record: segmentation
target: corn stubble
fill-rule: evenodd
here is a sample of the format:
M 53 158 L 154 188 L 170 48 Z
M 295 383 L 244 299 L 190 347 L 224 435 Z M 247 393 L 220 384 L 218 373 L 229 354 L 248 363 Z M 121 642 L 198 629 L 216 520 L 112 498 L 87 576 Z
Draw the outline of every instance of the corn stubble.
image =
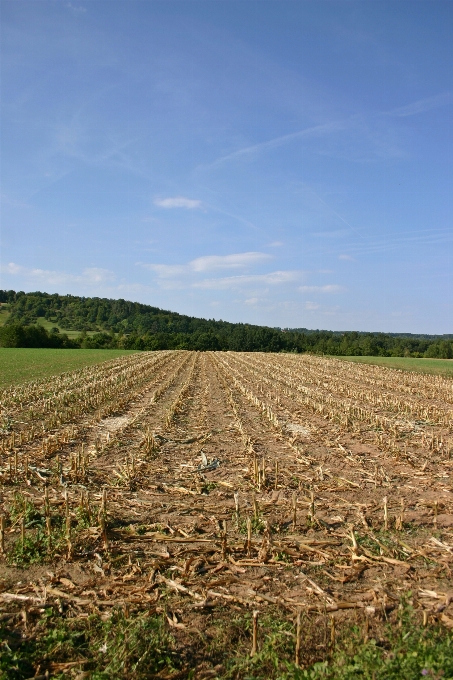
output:
M 91 615 L 110 622 L 121 612 L 121 625 L 147 617 L 160 617 L 173 642 L 164 677 L 235 677 L 231 659 L 231 646 L 266 677 L 279 677 L 278 664 L 292 664 L 293 672 L 329 655 L 349 623 L 359 627 L 364 641 L 381 636 L 386 623 L 398 622 L 402 606 L 409 602 L 421 624 L 453 628 L 453 592 L 450 585 L 453 550 L 452 451 L 453 382 L 447 379 L 305 355 L 166 351 L 135 354 L 48 380 L 1 391 L 0 476 L 3 491 L 0 513 L 0 600 L 5 621 L 33 637 L 44 611 L 60 617 L 67 626 Z M 34 665 L 35 674 L 91 672 L 94 660 L 62 651 Z M 283 622 L 285 643 L 268 668 L 263 656 L 272 620 Z M 213 629 L 231 626 L 233 620 L 241 620 L 232 638 L 221 646 Z M 124 668 L 126 678 L 146 667 L 145 660 Z

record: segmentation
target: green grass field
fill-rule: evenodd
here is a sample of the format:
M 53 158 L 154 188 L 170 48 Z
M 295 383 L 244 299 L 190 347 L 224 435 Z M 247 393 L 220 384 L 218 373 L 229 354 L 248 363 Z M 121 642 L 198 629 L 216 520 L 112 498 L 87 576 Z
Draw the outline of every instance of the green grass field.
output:
M 9 307 L 9 306 L 3 303 L 0 303 L 0 326 L 3 326 L 9 317 L 10 316 Z
M 340 356 L 339 359 L 360 363 L 371 364 L 392 368 L 431 374 L 436 374 L 448 376 L 453 376 L 453 360 L 443 359 L 392 357 L 360 356 Z
M 12 348 L 0 348 L 0 387 L 6 387 L 12 384 L 16 384 L 44 378 L 74 370 L 133 353 L 133 350 L 83 349 Z
M 59 328 L 60 332 L 66 334 L 70 338 L 75 338 L 80 335 L 80 331 L 74 330 L 70 330 L 60 327 L 57 323 L 46 320 L 44 317 L 37 317 L 36 324 L 44 327 L 48 331 L 55 327 Z M 4 303 L 0 303 L 0 326 L 4 325 L 10 316 L 9 305 Z M 97 331 L 88 331 L 87 334 L 89 336 L 94 335 Z
M 41 326 L 45 328 L 49 333 L 53 327 L 59 328 L 61 334 L 66 334 L 69 338 L 73 339 L 80 336 L 81 331 L 74 330 L 70 330 L 62 328 L 55 323 L 47 320 L 43 317 L 38 317 L 36 323 L 36 324 Z M 87 331 L 87 335 L 90 336 L 94 335 L 97 331 Z

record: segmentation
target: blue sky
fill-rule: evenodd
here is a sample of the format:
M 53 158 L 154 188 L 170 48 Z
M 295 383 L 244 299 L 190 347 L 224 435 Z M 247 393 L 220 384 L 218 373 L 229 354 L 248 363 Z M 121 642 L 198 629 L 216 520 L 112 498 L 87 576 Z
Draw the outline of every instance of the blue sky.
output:
M 347 1 L 301 0 L 84 0 L 1 0 L 1 287 L 132 299 L 187 314 L 274 326 L 400 332 L 451 333 L 453 320 L 452 137 L 453 67 L 453 2 L 438 0 Z

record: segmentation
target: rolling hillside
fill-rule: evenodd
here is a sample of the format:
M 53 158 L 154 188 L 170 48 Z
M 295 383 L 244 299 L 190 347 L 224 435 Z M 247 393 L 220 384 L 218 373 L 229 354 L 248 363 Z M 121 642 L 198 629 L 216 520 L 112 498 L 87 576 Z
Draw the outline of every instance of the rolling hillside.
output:
M 131 301 L 36 292 L 27 293 L 12 291 L 0 291 L 0 326 L 0 346 L 30 346 L 71 347 L 151 350 L 166 349 L 253 351 L 291 351 L 299 353 L 308 351 L 321 354 L 349 356 L 381 356 L 441 358 L 446 359 L 453 358 L 453 335 L 438 336 L 331 331 L 302 329 L 284 329 L 193 317 Z

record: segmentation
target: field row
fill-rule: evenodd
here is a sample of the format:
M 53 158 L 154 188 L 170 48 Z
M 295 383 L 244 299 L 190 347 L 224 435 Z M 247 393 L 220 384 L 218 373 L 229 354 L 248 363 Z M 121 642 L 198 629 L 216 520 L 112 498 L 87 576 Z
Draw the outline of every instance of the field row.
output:
M 54 379 L 2 392 L 0 467 L 3 511 L 1 538 L 4 557 L 0 573 L 4 586 L 0 596 L 15 626 L 23 626 L 21 614 L 25 605 L 29 630 L 38 625 L 43 607 L 61 608 L 64 621 L 75 622 L 89 612 L 107 620 L 118 608 L 128 616 L 163 615 L 171 631 L 180 657 L 173 675 L 155 677 L 189 677 L 189 669 L 196 669 L 196 677 L 231 677 L 226 652 L 212 652 L 212 617 L 223 620 L 225 627 L 239 614 L 248 623 L 234 633 L 237 644 L 259 645 L 259 620 L 280 619 L 289 631 L 292 661 L 307 665 L 324 657 L 334 637 L 352 621 L 366 628 L 366 636 L 380 637 L 387 621 L 396 621 L 403 603 L 410 602 L 420 623 L 453 627 L 453 607 L 450 587 L 453 552 L 453 499 L 452 495 L 453 403 L 452 381 L 436 376 L 422 376 L 316 357 L 278 354 L 166 351 L 132 355 Z M 90 661 L 66 650 L 45 663 L 50 673 L 66 663 L 71 672 L 90 671 Z

